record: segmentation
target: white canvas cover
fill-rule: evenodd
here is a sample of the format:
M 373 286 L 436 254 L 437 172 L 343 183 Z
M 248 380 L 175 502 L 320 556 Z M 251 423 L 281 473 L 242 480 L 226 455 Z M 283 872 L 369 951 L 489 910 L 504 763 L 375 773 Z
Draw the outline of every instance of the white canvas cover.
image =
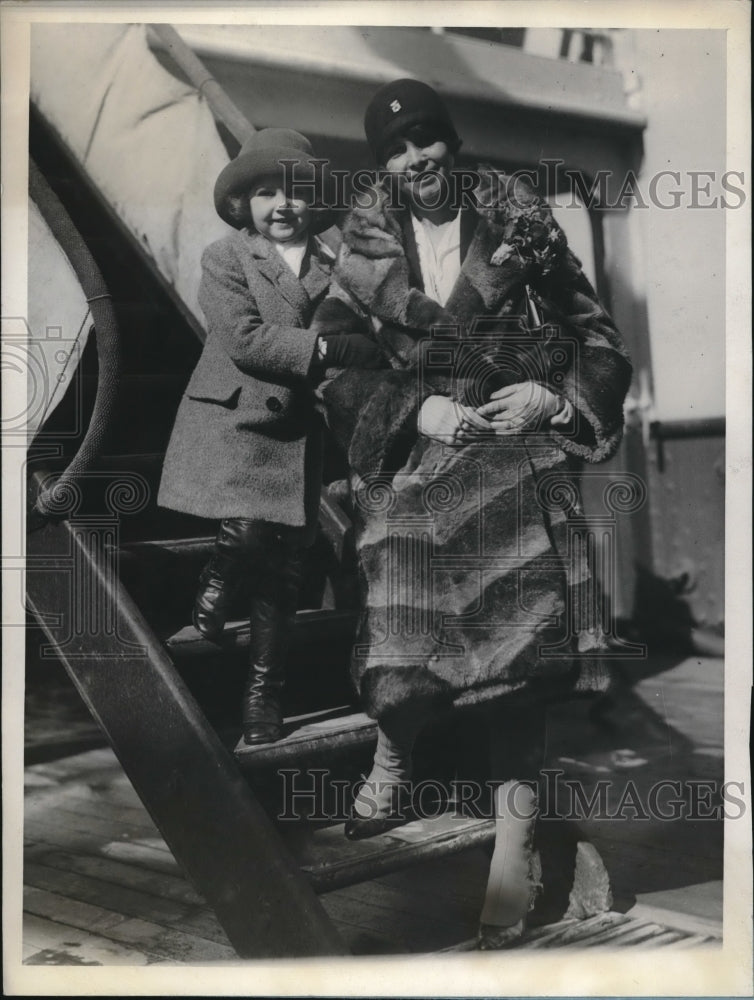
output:
M 47 120 L 53 125 L 103 195 L 201 324 L 202 319 L 197 300 L 202 248 L 228 230 L 215 212 L 212 197 L 215 178 L 228 159 L 205 100 L 189 85 L 178 80 L 162 66 L 147 45 L 146 25 L 49 23 L 31 26 L 31 99 Z M 30 300 L 37 292 L 30 286 Z
M 83 351 L 91 325 L 90 310 L 73 268 L 33 201 L 29 199 L 28 301 L 27 314 L 29 346 L 26 355 L 28 402 L 24 421 L 29 437 L 34 435 L 63 397 Z

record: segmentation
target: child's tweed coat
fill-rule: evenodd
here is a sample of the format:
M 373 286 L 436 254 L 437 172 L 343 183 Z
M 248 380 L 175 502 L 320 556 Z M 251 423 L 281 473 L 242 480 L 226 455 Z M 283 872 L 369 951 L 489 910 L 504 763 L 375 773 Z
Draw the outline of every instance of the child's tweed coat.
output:
M 316 344 L 316 331 L 307 329 L 315 307 L 327 294 L 334 257 L 323 237 L 314 239 L 307 269 L 299 281 L 270 242 L 258 234 L 239 230 L 210 245 L 203 254 L 199 301 L 206 319 L 208 334 L 204 349 L 182 399 L 166 454 L 158 501 L 162 506 L 208 518 L 236 517 L 266 520 L 294 526 L 315 524 L 321 483 L 321 426 L 313 405 L 313 387 L 308 376 Z

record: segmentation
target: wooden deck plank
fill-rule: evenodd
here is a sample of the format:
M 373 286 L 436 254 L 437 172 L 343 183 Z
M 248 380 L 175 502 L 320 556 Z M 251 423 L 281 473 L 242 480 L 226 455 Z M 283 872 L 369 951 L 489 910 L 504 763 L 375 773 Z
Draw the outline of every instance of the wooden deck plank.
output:
M 364 939 L 378 938 L 387 946 L 386 954 L 405 954 L 410 952 L 405 939 L 390 920 L 386 918 L 383 908 L 373 906 L 366 900 L 358 902 L 338 897 L 335 893 L 322 898 L 323 906 L 328 914 L 347 939 L 357 937 Z
M 673 947 L 682 948 L 697 948 L 701 947 L 708 948 L 722 948 L 723 944 L 722 939 L 716 936 L 702 935 L 690 935 L 689 937 L 680 940 L 674 943 Z
M 710 883 L 711 889 L 719 889 L 719 899 L 713 897 L 709 908 L 705 914 L 684 911 L 682 907 L 686 905 L 687 894 L 678 897 L 674 908 L 644 904 L 643 897 L 628 911 L 630 915 L 642 919 L 648 919 L 688 934 L 698 934 L 704 937 L 710 936 L 721 937 L 723 928 L 722 915 L 717 916 L 722 907 L 722 887 L 717 883 Z
M 610 912 L 599 914 L 582 921 L 566 920 L 534 930 L 526 935 L 525 943 L 527 947 L 536 948 L 550 947 L 554 942 L 561 947 L 577 937 L 599 932 L 607 927 L 611 927 L 622 918 L 620 914 Z
M 78 872 L 61 871 L 35 862 L 26 862 L 24 870 L 24 880 L 27 885 L 48 890 L 67 897 L 107 909 L 111 909 L 130 917 L 144 917 L 157 924 L 169 925 L 177 923 L 191 914 L 191 908 L 184 904 L 86 876 Z
M 125 805 L 114 801 L 106 795 L 88 796 L 83 795 L 79 798 L 74 796 L 68 799 L 64 805 L 56 807 L 56 812 L 62 810 L 64 815 L 78 817 L 88 825 L 93 821 L 102 821 L 103 810 L 107 811 L 107 822 L 115 825 L 132 839 L 154 836 L 159 832 L 142 805 Z
M 24 910 L 33 915 L 46 918 L 71 927 L 107 936 L 111 928 L 128 919 L 125 915 L 57 894 L 45 889 L 24 885 Z
M 460 906 L 437 892 L 429 906 L 426 899 L 416 900 L 410 888 L 385 887 L 376 880 L 366 884 L 337 890 L 322 897 L 323 904 L 340 929 L 345 925 L 368 932 L 385 941 L 393 940 L 400 953 L 428 953 L 476 933 L 482 892 L 473 905 Z M 446 869 L 449 874 L 455 868 L 461 876 L 465 868 L 463 855 L 447 858 Z
M 109 939 L 69 926 L 64 926 L 54 921 L 27 913 L 24 918 L 24 933 L 23 964 L 39 965 L 81 964 L 146 966 L 163 960 L 156 956 L 151 956 L 144 951 L 127 947 Z
M 206 905 L 203 899 L 181 875 L 152 871 L 146 871 L 112 858 L 90 856 L 50 849 L 46 846 L 39 846 L 26 852 L 27 860 L 58 870 L 90 876 L 103 882 L 138 889 L 145 893 L 193 906 L 202 906 Z
M 123 838 L 136 839 L 154 834 L 157 830 L 144 811 L 141 823 L 137 824 L 120 821 L 116 818 L 112 819 L 108 816 L 95 816 L 83 815 L 61 805 L 46 811 L 44 815 L 29 817 L 29 828 L 32 835 L 39 828 L 42 835 L 48 837 L 51 829 L 58 830 L 65 834 L 80 835 L 88 841 L 96 841 L 106 839 L 112 839 L 113 835 Z
M 223 945 L 182 931 L 166 928 L 138 918 L 130 918 L 112 930 L 111 935 L 121 942 L 137 945 L 164 957 L 181 962 L 200 963 L 204 961 L 235 961 L 239 957 L 230 945 Z
M 485 890 L 489 868 L 489 855 L 483 849 L 473 848 L 463 853 L 462 864 L 449 865 L 446 859 L 429 860 L 412 868 L 405 869 L 400 872 L 388 874 L 374 880 L 372 884 L 410 893 L 413 898 L 423 900 L 427 907 L 431 907 L 439 891 L 444 899 L 450 900 L 453 904 L 478 906 Z
M 527 932 L 515 947 L 516 951 L 539 950 L 549 948 L 558 948 L 564 950 L 582 950 L 590 948 L 597 950 L 614 950 L 629 947 L 687 949 L 702 947 L 721 947 L 721 940 L 702 935 L 692 935 L 679 931 L 669 930 L 653 923 L 635 919 L 623 914 L 610 912 L 580 921 L 565 920 L 547 927 Z M 441 950 L 444 952 L 466 952 L 475 950 L 476 944 L 473 938 Z
M 169 851 L 163 850 L 153 842 L 135 841 L 112 841 L 101 846 L 100 851 L 105 856 L 121 860 L 125 863 L 152 871 L 168 874 L 182 874 L 182 870 Z
M 59 893 L 73 899 L 101 906 L 105 909 L 115 908 L 119 913 L 146 919 L 152 923 L 175 928 L 190 935 L 223 945 L 228 945 L 227 938 L 215 917 L 201 898 L 194 894 L 191 902 L 176 900 L 174 896 L 157 895 L 152 891 L 137 891 L 133 886 L 89 876 L 81 871 L 84 865 L 78 864 L 74 870 L 62 870 L 41 863 L 29 865 L 25 875 L 27 884 Z M 94 863 L 102 859 L 80 859 Z M 155 884 L 151 890 L 161 888 Z M 184 883 L 186 890 L 191 888 Z
M 370 885 L 368 900 L 370 908 L 375 915 L 389 922 L 393 920 L 419 922 L 426 922 L 429 912 L 432 917 L 430 922 L 434 925 L 452 924 L 460 926 L 466 925 L 477 926 L 479 912 L 479 899 L 475 906 L 460 907 L 448 905 L 442 897 L 436 898 L 430 911 L 422 901 L 418 903 L 412 898 L 410 893 L 397 890 L 388 891 L 384 886 Z M 337 891 L 337 898 L 345 905 L 364 906 L 364 890 L 360 893 L 347 889 Z
M 723 883 L 721 879 L 671 889 L 659 890 L 643 894 L 637 897 L 637 907 L 646 913 L 651 913 L 658 922 L 662 922 L 673 912 L 682 912 L 690 922 L 695 920 L 700 924 L 704 923 L 722 925 L 723 917 Z
M 577 933 L 574 940 L 584 947 L 619 947 L 638 944 L 658 937 L 664 929 L 657 924 L 640 921 L 632 922 L 630 918 L 628 920 L 617 922 L 615 926 L 609 927 L 585 939 Z
M 662 932 L 649 940 L 643 941 L 642 948 L 653 948 L 664 947 L 668 945 L 675 944 L 688 938 L 682 931 L 664 929 Z
M 116 775 L 123 773 L 117 760 L 111 749 L 107 747 L 93 750 L 71 757 L 36 765 L 26 769 L 37 775 L 41 775 L 56 781 L 63 781 L 67 783 L 76 780 L 81 780 L 88 775 L 93 775 L 105 780 L 107 775 L 111 774 Z
M 433 886 L 433 892 L 429 894 L 417 894 L 405 885 L 386 885 L 380 880 L 375 880 L 370 883 L 370 901 L 390 911 L 421 919 L 425 918 L 429 909 L 435 916 L 438 912 L 453 913 L 454 920 L 477 920 L 486 882 L 477 887 L 477 893 L 463 898 L 446 891 L 442 882 Z M 337 891 L 340 898 L 358 900 L 363 896 L 363 886 L 350 886 Z
M 218 922 L 214 914 L 205 904 L 174 925 L 181 931 L 218 944 L 227 945 L 228 939 Z
M 152 833 L 157 829 L 133 791 L 129 802 L 120 790 L 113 792 L 108 788 L 92 788 L 87 785 L 74 785 L 59 789 L 36 792 L 29 796 L 27 813 L 31 819 L 41 813 L 47 814 L 50 809 L 82 817 L 102 818 L 103 807 L 107 807 L 108 822 L 112 820 L 130 831 L 140 834 L 147 832 Z
M 165 958 L 182 962 L 194 962 L 237 959 L 237 955 L 230 945 L 225 946 L 194 935 L 137 918 L 131 918 L 95 905 L 67 898 L 57 893 L 41 889 L 31 888 L 25 891 L 25 911 L 89 933 L 93 932 L 103 937 L 121 944 L 132 946 L 157 958 Z

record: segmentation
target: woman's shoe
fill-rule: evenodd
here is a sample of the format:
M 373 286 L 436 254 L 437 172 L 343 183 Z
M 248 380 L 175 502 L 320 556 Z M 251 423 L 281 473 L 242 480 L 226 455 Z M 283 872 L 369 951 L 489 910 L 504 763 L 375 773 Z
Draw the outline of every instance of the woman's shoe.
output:
M 498 927 L 494 925 L 480 924 L 477 939 L 477 950 L 502 950 L 512 947 L 518 943 L 523 936 L 525 928 L 525 920 L 521 919 L 513 925 L 508 927 Z
M 367 839 L 383 833 L 408 821 L 405 817 L 397 818 L 387 815 L 383 817 L 367 818 L 352 816 L 346 823 L 344 829 L 345 837 L 352 841 Z
M 410 821 L 412 816 L 408 807 L 408 788 L 405 781 L 398 782 L 376 781 L 370 777 L 360 787 L 351 811 L 351 815 L 344 828 L 344 836 L 350 840 L 361 840 L 376 836 Z M 358 814 L 359 805 L 368 811 Z
M 393 719 L 386 733 L 384 720 L 378 725 L 376 746 L 372 770 L 357 791 L 351 811 L 351 815 L 344 828 L 345 837 L 350 840 L 366 839 L 408 822 L 412 817 L 409 809 L 411 796 L 409 783 L 412 771 L 411 756 L 417 728 L 415 720 L 409 724 L 404 720 L 399 724 Z

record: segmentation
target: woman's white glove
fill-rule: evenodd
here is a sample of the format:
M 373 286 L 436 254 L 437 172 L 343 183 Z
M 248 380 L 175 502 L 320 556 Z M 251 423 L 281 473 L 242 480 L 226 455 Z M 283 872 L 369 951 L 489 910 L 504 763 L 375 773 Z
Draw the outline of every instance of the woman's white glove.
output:
M 477 408 L 477 415 L 487 419 L 497 435 L 513 434 L 528 429 L 546 429 L 554 417 L 557 423 L 566 423 L 572 415 L 572 409 L 570 403 L 537 382 L 528 381 L 506 386 L 492 393 L 489 402 Z
M 421 408 L 418 417 L 418 427 L 419 433 L 445 444 L 459 446 L 471 443 L 481 437 L 489 437 L 495 433 L 492 423 L 481 416 L 472 407 L 468 407 L 443 396 L 434 395 L 427 398 Z

